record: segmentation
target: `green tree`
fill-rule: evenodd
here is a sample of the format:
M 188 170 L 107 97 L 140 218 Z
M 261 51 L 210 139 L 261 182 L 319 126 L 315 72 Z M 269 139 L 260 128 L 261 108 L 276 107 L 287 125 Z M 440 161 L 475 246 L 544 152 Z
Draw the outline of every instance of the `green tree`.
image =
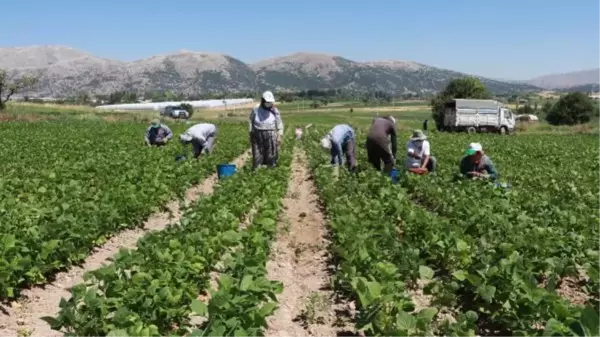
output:
M 8 72 L 4 70 L 0 69 L 0 111 L 5 110 L 6 104 L 11 98 L 14 94 L 26 89 L 34 87 L 38 83 L 39 79 L 38 77 L 23 75 L 25 76 L 9 76 Z
M 181 105 L 180 103 L 180 107 L 188 112 L 188 117 L 191 118 L 194 112 L 193 106 L 190 104 L 186 103 L 182 103 Z
M 572 125 L 590 122 L 591 116 L 595 114 L 595 107 L 593 102 L 585 93 L 579 92 L 572 93 L 569 93 L 561 97 L 549 110 L 546 116 L 547 122 L 553 125 Z
M 432 114 L 437 130 L 443 130 L 444 110 L 445 103 L 453 99 L 489 99 L 491 96 L 481 81 L 474 77 L 465 77 L 451 80 L 443 91 L 439 93 L 431 100 Z
M 517 113 L 520 114 L 528 114 L 526 115 L 534 114 L 535 112 L 535 110 L 529 104 L 525 104 L 517 109 Z
M 547 115 L 552 108 L 553 107 L 553 103 L 549 100 L 546 100 L 542 106 L 541 111 L 544 115 Z

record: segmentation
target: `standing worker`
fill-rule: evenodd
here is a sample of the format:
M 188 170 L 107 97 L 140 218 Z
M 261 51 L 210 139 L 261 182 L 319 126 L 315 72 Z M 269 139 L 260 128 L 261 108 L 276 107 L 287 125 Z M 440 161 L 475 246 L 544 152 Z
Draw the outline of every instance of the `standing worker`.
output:
M 430 144 L 425 134 L 420 130 L 414 130 L 412 135 L 406 145 L 407 151 L 406 162 L 406 168 L 409 170 L 413 169 L 424 170 L 431 172 L 435 171 L 436 165 L 436 158 L 430 155 Z
M 498 173 L 493 163 L 489 157 L 484 154 L 481 143 L 471 143 L 465 153 L 465 155 L 460 162 L 460 173 L 468 178 L 485 179 L 495 181 L 498 177 Z
M 213 149 L 217 133 L 217 129 L 214 124 L 206 123 L 201 123 L 199 124 L 195 124 L 182 134 L 180 136 L 180 141 L 184 147 L 188 144 L 192 143 L 194 159 L 195 158 L 199 159 L 201 155 L 211 153 Z
M 279 156 L 279 151 L 283 138 L 284 126 L 278 109 L 274 105 L 275 99 L 272 91 L 265 91 L 262 96 L 260 104 L 252 110 L 249 120 L 249 134 L 252 147 L 253 165 L 253 169 L 257 168 L 261 165 L 265 165 L 268 167 L 275 167 Z
M 349 170 L 353 171 L 357 165 L 355 153 L 355 132 L 348 124 L 338 124 L 320 140 L 322 145 L 325 149 L 330 149 L 331 153 L 331 164 L 334 165 L 338 164 L 343 166 L 344 162 L 344 154 L 346 157 L 346 162 Z
M 423 121 L 423 131 L 427 131 L 428 129 L 428 121 L 427 119 Z
M 153 119 L 149 127 L 147 128 L 145 136 L 145 141 L 148 146 L 153 146 L 151 145 L 159 146 L 166 145 L 169 140 L 174 136 L 170 128 L 166 125 L 161 123 L 159 119 Z
M 381 161 L 383 161 L 385 173 L 390 173 L 394 166 L 397 149 L 397 139 L 396 122 L 394 117 L 390 116 L 386 117 L 378 117 L 374 119 L 367 136 L 366 146 L 368 157 L 368 161 L 379 171 L 381 171 Z

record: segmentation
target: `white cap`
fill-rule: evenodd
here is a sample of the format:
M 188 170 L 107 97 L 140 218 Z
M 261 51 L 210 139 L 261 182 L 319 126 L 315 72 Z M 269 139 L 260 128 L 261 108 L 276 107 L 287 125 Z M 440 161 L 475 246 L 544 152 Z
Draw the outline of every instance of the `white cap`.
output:
M 470 143 L 469 146 L 469 148 L 477 152 L 483 151 L 482 150 L 482 145 L 479 143 Z
M 389 119 L 394 123 L 392 124 L 396 124 L 396 121 L 394 117 L 393 116 L 389 116 Z
M 474 154 L 478 152 L 482 152 L 482 145 L 479 143 L 470 143 L 468 149 L 464 152 L 466 153 L 464 154 L 469 156 Z
M 275 101 L 275 99 L 273 93 L 270 91 L 265 91 L 262 95 L 262 99 L 266 100 L 264 101 L 270 103 L 274 103 Z
M 326 136 L 321 139 L 321 146 L 326 149 L 331 149 L 332 144 L 331 140 L 329 136 Z

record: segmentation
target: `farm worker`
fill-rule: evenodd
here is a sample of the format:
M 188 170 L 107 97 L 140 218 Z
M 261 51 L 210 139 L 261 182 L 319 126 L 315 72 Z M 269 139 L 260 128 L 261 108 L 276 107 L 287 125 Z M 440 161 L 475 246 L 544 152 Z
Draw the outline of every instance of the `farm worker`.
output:
M 427 119 L 423 121 L 423 131 L 427 131 L 428 129 L 428 121 Z
M 368 156 L 368 160 L 379 172 L 381 169 L 381 160 L 385 165 L 384 171 L 389 174 L 394 166 L 397 149 L 396 128 L 396 122 L 394 117 L 389 116 L 387 117 L 378 117 L 374 119 L 367 136 L 366 147 Z
M 409 140 L 406 145 L 407 151 L 405 164 L 407 169 L 427 169 L 427 171 L 431 172 L 435 171 L 436 165 L 436 158 L 430 155 L 430 144 L 425 134 L 420 130 L 414 130 Z
M 326 149 L 330 150 L 331 154 L 331 164 L 334 165 L 338 164 L 343 166 L 344 162 L 343 154 L 346 156 L 346 162 L 349 170 L 353 170 L 357 167 L 355 152 L 355 132 L 348 124 L 339 124 L 330 130 L 321 140 L 321 145 Z
M 252 147 L 253 165 L 253 169 L 257 168 L 261 165 L 272 167 L 276 166 L 279 155 L 279 149 L 283 139 L 284 126 L 278 109 L 274 105 L 275 99 L 272 91 L 266 91 L 262 94 L 261 103 L 251 111 L 249 122 L 249 136 Z
M 204 154 L 211 153 L 214 146 L 215 140 L 217 133 L 217 129 L 214 124 L 206 123 L 202 123 L 198 124 L 195 124 L 182 134 L 180 136 L 180 141 L 184 147 L 188 144 L 192 143 L 194 158 L 198 158 Z
M 484 154 L 481 143 L 471 143 L 465 153 L 465 154 L 460 163 L 460 173 L 469 178 L 489 179 L 493 181 L 497 179 L 498 173 L 493 163 L 489 157 Z
M 171 129 L 166 125 L 161 123 L 159 119 L 153 119 L 149 127 L 147 128 L 145 136 L 145 141 L 148 146 L 154 145 L 159 146 L 165 145 L 173 136 Z

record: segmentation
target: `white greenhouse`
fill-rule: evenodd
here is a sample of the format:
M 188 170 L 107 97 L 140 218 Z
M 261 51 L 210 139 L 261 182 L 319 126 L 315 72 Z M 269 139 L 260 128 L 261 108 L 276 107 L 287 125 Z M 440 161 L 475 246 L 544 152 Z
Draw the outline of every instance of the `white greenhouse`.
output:
M 233 107 L 240 105 L 248 104 L 254 102 L 254 99 L 244 98 L 239 99 L 219 99 L 209 100 L 187 101 L 152 102 L 147 103 L 118 104 L 97 106 L 96 109 L 113 110 L 133 111 L 140 110 L 154 110 L 158 111 L 163 109 L 168 106 L 178 106 L 184 103 L 189 104 L 195 108 L 208 108 Z

